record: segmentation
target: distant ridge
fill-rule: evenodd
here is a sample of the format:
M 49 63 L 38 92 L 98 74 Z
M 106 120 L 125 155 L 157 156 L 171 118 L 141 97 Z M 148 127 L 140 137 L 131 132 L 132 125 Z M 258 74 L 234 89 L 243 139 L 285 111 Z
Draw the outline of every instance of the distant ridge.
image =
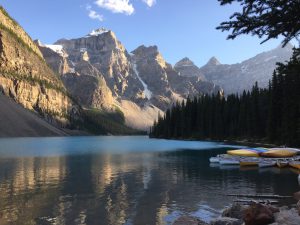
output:
M 259 54 L 251 58 L 240 63 L 232 64 L 233 65 L 222 64 L 213 56 L 204 66 L 200 68 L 201 73 L 210 81 L 220 86 L 224 89 L 225 94 L 240 93 L 245 90 L 250 90 L 255 83 L 258 82 L 259 87 L 267 87 L 269 81 L 272 77 L 273 72 L 276 67 L 277 61 L 282 63 L 290 59 L 292 55 L 293 50 L 293 46 L 289 44 L 284 48 L 279 46 L 272 50 L 265 52 Z

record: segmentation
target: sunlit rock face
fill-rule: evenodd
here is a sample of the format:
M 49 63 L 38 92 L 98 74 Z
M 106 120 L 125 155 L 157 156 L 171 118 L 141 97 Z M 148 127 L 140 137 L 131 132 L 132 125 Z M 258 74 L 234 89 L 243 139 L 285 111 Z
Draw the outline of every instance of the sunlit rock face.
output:
M 272 77 L 273 72 L 276 67 L 276 63 L 280 62 L 284 62 L 290 59 L 292 55 L 292 50 L 293 46 L 289 44 L 284 48 L 280 46 L 270 51 L 264 52 L 253 57 L 240 63 L 230 65 L 226 64 L 222 64 L 214 57 L 209 60 L 207 64 L 203 66 L 200 70 L 203 75 L 210 81 L 220 86 L 224 89 L 225 94 L 240 93 L 244 90 L 250 90 L 257 80 L 259 87 L 267 87 L 269 82 Z
M 94 31 L 85 37 L 69 40 L 60 40 L 55 43 L 58 45 L 62 45 L 68 56 L 68 60 L 75 65 L 83 60 L 88 62 L 96 68 L 104 77 L 108 86 L 115 97 L 124 96 L 130 98 L 135 96 L 138 92 L 142 90 L 142 85 L 139 81 L 132 68 L 130 61 L 130 57 L 125 48 L 120 41 L 118 41 L 115 34 L 111 31 L 102 29 L 101 31 Z
M 43 57 L 41 52 L 37 46 L 21 27 L 2 9 L 0 11 L 0 19 L 1 23 L 0 30 L 0 90 L 6 95 L 12 98 L 26 108 L 37 112 L 51 122 L 64 126 L 69 124 L 69 118 L 78 118 L 78 108 L 66 94 L 66 90 L 61 80 L 48 66 Z
M 113 102 L 113 98 L 111 90 L 109 89 L 103 76 L 100 72 L 87 61 L 80 61 L 75 65 L 75 69 L 76 73 L 68 73 L 63 75 L 62 78 L 66 87 L 72 95 L 78 100 L 81 105 L 88 107 L 104 109 L 111 109 Z

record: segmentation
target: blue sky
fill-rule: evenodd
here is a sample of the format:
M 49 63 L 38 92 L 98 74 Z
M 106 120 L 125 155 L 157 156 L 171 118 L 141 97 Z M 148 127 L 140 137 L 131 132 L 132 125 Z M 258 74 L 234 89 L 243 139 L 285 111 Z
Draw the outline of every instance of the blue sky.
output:
M 116 34 L 118 38 L 130 52 L 140 45 L 157 45 L 160 51 L 166 60 L 173 64 L 182 58 L 187 56 L 199 66 L 204 65 L 212 56 L 216 56 L 221 63 L 237 63 L 249 58 L 261 52 L 269 50 L 276 47 L 280 44 L 280 40 L 273 40 L 261 45 L 259 38 L 248 36 L 242 36 L 233 41 L 226 39 L 227 34 L 215 29 L 222 21 L 227 20 L 230 15 L 240 7 L 237 5 L 225 6 L 219 6 L 218 0 L 96 0 L 2 0 L 1 3 L 14 19 L 15 18 L 33 39 L 39 39 L 44 43 L 50 44 L 61 38 L 74 38 L 84 36 L 92 30 L 96 28 L 103 27 L 113 30 Z

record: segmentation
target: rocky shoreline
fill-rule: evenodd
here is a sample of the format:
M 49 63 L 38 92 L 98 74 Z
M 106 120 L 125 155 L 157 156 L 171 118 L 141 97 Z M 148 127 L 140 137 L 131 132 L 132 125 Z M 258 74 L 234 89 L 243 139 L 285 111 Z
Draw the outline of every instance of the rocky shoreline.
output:
M 268 225 L 266 224 L 275 225 L 300 225 L 300 200 L 297 205 L 279 207 L 275 207 L 269 204 L 264 204 L 258 203 L 253 201 L 250 205 L 243 205 L 238 203 L 234 203 L 229 207 L 225 209 L 220 217 L 213 220 L 208 223 L 201 220 L 195 217 L 189 216 L 182 216 L 177 219 L 172 225 Z M 294 197 L 299 200 L 300 192 L 295 193 Z

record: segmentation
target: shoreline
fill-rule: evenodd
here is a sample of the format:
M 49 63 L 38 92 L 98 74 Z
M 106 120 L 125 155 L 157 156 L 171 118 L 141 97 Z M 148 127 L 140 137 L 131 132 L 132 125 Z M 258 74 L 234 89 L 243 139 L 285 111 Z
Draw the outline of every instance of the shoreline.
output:
M 211 139 L 207 139 L 189 138 L 160 138 L 147 136 L 151 139 L 160 139 L 169 140 L 188 141 L 195 141 L 218 142 L 230 145 L 245 145 L 251 147 L 264 147 L 268 148 L 277 147 L 279 146 L 277 144 L 260 142 L 261 141 L 241 140 L 225 140 Z M 289 146 L 292 147 L 300 147 L 298 146 Z

